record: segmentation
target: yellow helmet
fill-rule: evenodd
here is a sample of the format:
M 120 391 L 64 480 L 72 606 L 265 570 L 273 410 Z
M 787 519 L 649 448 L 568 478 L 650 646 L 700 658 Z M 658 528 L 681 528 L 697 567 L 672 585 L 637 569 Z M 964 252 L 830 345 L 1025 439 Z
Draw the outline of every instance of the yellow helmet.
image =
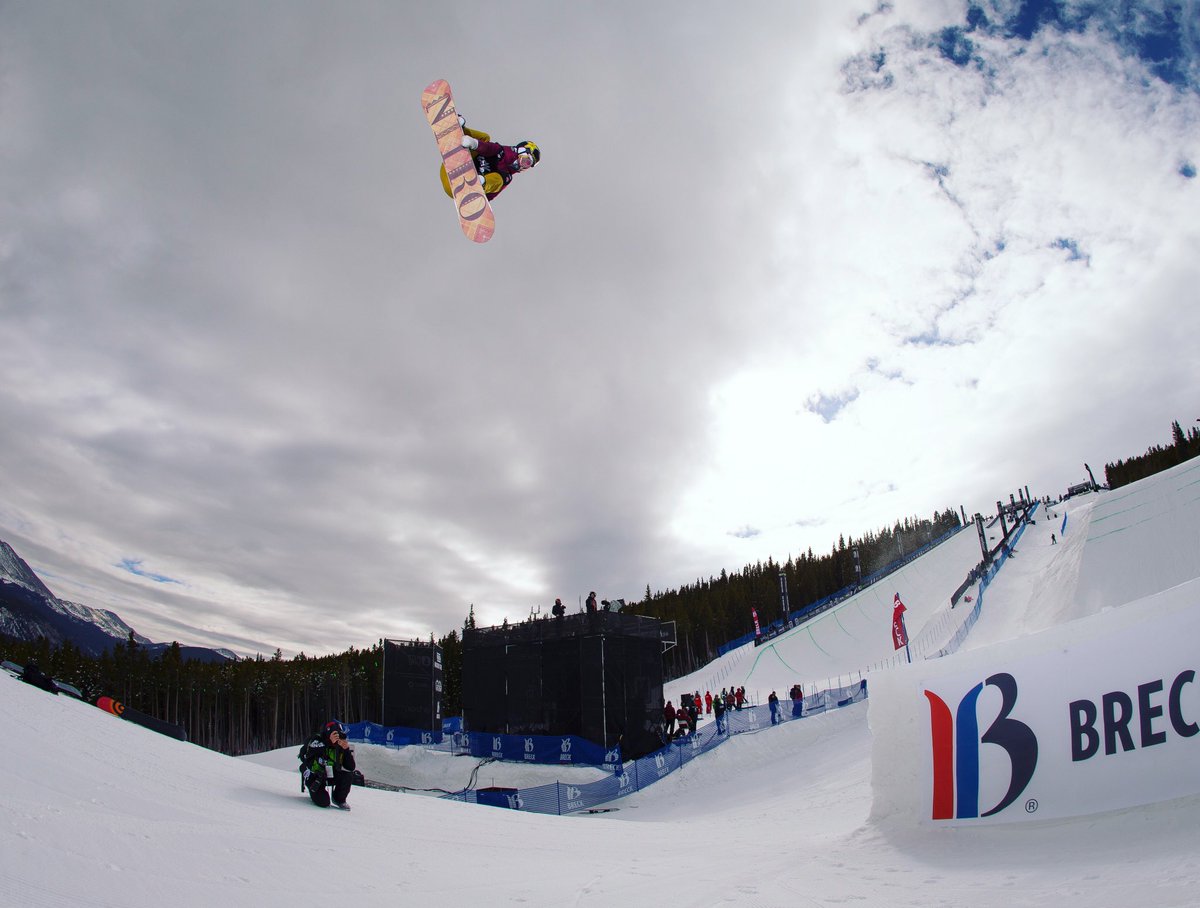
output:
M 516 149 L 518 153 L 525 151 L 529 153 L 532 157 L 535 165 L 540 161 L 540 149 L 536 144 L 528 140 L 523 140 L 517 144 Z

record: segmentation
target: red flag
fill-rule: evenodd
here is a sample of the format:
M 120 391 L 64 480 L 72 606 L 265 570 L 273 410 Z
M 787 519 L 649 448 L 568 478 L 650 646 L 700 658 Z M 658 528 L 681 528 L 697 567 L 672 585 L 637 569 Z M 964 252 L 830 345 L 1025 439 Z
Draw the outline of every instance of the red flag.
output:
M 752 615 L 754 624 L 755 632 L 756 637 L 761 636 L 761 632 L 758 618 L 756 608 L 752 607 Z
M 894 606 L 892 626 L 892 632 L 894 649 L 900 649 L 908 644 L 908 639 L 903 617 L 906 608 L 902 602 L 897 592 L 894 598 Z

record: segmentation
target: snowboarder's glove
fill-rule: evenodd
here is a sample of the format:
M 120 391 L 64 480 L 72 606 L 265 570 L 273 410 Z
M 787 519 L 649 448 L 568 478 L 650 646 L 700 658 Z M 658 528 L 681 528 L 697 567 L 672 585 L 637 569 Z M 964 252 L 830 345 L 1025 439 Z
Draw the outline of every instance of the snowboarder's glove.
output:
M 479 144 L 478 140 L 473 137 L 465 134 L 461 143 L 462 147 L 472 150 L 476 150 Z

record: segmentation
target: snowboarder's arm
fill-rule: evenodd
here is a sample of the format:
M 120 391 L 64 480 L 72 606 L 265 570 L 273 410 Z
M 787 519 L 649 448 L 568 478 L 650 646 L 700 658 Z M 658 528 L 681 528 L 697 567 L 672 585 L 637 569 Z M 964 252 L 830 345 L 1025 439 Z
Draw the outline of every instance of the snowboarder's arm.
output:
M 478 146 L 474 153 L 476 156 L 485 157 L 495 157 L 501 155 L 504 149 L 504 145 L 484 139 L 478 141 Z

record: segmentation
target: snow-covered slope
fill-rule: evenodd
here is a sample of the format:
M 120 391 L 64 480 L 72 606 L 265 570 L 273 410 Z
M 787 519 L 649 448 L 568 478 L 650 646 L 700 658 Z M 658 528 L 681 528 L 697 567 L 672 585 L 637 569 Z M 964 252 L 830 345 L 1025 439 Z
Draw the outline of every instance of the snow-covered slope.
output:
M 0 675 L 0 722 L 31 742 L 29 759 L 12 760 L 0 829 L 0 884 L 13 905 L 208 908 L 213 905 L 291 908 L 327 891 L 344 904 L 413 904 L 453 897 L 493 905 L 791 905 L 988 906 L 1085 904 L 1097 908 L 1195 904 L 1200 868 L 1193 841 L 1200 826 L 1200 803 L 1193 800 L 1074 822 L 1017 829 L 923 830 L 870 822 L 870 740 L 864 704 L 734 740 L 641 793 L 614 803 L 616 813 L 556 818 L 359 788 L 352 791 L 352 813 L 317 810 L 298 790 L 298 774 L 224 756 L 153 734 L 79 702 L 49 695 Z
M 613 814 L 560 817 L 530 814 L 381 791 L 354 789 L 351 814 L 317 810 L 301 795 L 289 752 L 237 760 L 156 735 L 74 700 L 56 698 L 0 674 L 0 725 L 14 735 L 0 819 L 0 889 L 8 903 L 25 906 L 291 906 L 317 900 L 351 904 L 415 904 L 448 898 L 491 905 L 971 906 L 981 908 L 1033 905 L 1114 908 L 1196 905 L 1200 891 L 1200 797 L 1073 820 L 983 828 L 926 828 L 872 816 L 872 762 L 866 703 L 739 737 L 638 793 L 612 803 Z M 1160 500 L 1149 482 L 1113 493 L 1142 508 L 1165 504 L 1131 533 L 1115 534 L 1146 549 L 1113 547 L 1093 559 L 1092 545 L 1108 546 L 1096 520 L 1116 498 L 1106 494 L 1073 501 L 1027 530 L 1011 559 L 988 589 L 982 617 L 968 640 L 1017 639 L 1046 625 L 1097 613 L 1101 608 L 1087 593 L 1134 571 L 1137 589 L 1152 592 L 1175 580 L 1149 552 L 1172 547 L 1194 523 L 1197 501 L 1185 497 L 1190 475 L 1180 468 L 1162 476 L 1176 492 Z M 418 781 L 418 759 L 361 747 L 363 762 L 377 772 L 390 761 L 397 779 Z M 750 657 L 737 669 L 779 687 L 793 675 Z M 1200 548 L 1177 547 L 1174 570 L 1200 577 Z M 501 767 L 482 766 L 480 782 L 506 784 Z M 955 574 L 957 564 L 921 568 L 921 578 Z M 461 776 L 442 765 L 440 781 L 456 783 Z M 464 775 L 476 765 L 470 758 L 439 758 L 462 763 Z M 914 603 L 925 589 L 910 579 Z M 930 596 L 943 584 L 930 579 Z M 857 658 L 870 663 L 874 648 Z
M 839 676 L 843 683 L 897 657 L 890 638 L 894 596 L 898 593 L 907 607 L 906 622 L 915 652 L 921 651 L 920 641 L 929 642 L 933 650 L 945 642 L 946 634 L 932 633 L 939 628 L 957 626 L 947 622 L 960 619 L 965 609 L 951 610 L 950 597 L 983 557 L 977 533 L 970 525 L 918 559 L 811 620 L 761 646 L 746 645 L 728 653 L 698 671 L 665 684 L 665 696 L 677 702 L 675 695 L 685 691 L 718 692 L 723 688 L 744 686 L 752 702 L 764 703 L 773 689 L 784 699 L 791 684 L 802 683 L 807 691 L 838 685 Z

